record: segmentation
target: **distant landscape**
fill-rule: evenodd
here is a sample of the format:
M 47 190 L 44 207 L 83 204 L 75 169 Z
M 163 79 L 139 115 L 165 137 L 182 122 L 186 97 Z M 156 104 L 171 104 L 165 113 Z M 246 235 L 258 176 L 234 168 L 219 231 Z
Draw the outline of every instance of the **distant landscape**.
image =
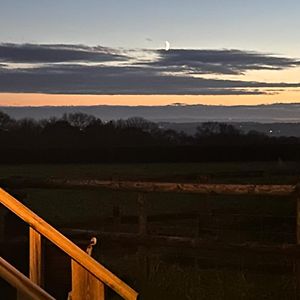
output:
M 124 0 L 105 1 L 93 0 L 37 1 L 0 0 L 0 300 L 246 300 L 300 300 L 300 37 L 300 1 L 292 0 L 214 1 L 210 0 L 188 1 L 160 0 L 156 1 Z
M 183 123 L 156 123 L 140 117 L 135 117 L 106 121 L 93 115 L 80 112 L 65 113 L 60 117 L 53 116 L 38 120 L 31 118 L 14 119 L 9 115 L 0 111 L 0 138 L 2 142 L 0 150 L 0 162 L 5 163 L 104 163 L 178 162 L 237 161 L 299 161 L 300 138 L 289 134 L 285 136 L 281 135 L 281 127 L 295 125 L 292 123 L 264 124 L 263 130 L 268 130 L 268 135 L 251 128 L 248 123 L 209 122 L 195 123 L 190 123 L 186 129 L 192 130 L 192 125 L 195 131 L 191 134 L 185 132 L 179 128 L 175 129 L 169 128 Z M 252 123 L 252 127 L 260 127 L 260 123 Z M 273 135 L 273 129 L 278 135 Z
M 260 132 L 273 137 L 288 136 L 300 137 L 300 104 L 293 103 L 289 104 L 278 104 L 247 106 L 243 105 L 239 106 L 190 105 L 176 103 L 172 105 L 160 106 L 118 106 L 108 105 L 86 106 L 21 106 L 0 106 L 0 111 L 4 112 L 16 119 L 20 119 L 27 118 L 37 120 L 46 119 L 54 117 L 58 118 L 62 117 L 64 113 L 75 113 L 79 112 L 95 116 L 105 122 L 113 120 L 127 119 L 138 116 L 159 124 L 160 128 L 165 129 L 170 129 L 190 135 L 194 135 L 202 122 L 224 122 L 233 126 L 245 133 L 252 131 Z
M 19 119 L 24 118 L 42 119 L 52 117 L 60 117 L 65 113 L 69 113 L 80 112 L 95 116 L 103 121 L 108 121 L 112 120 L 125 119 L 138 116 L 154 122 L 170 122 L 179 123 L 202 122 L 212 121 L 219 122 L 248 122 L 271 123 L 295 123 L 300 122 L 300 104 L 293 103 L 289 104 L 277 104 L 249 106 L 245 105 L 236 106 L 196 105 L 189 105 L 178 103 L 164 106 L 122 106 L 104 105 L 90 106 L 40 106 L 36 107 L 22 106 L 0 106 L 0 110 L 8 114 L 13 118 Z

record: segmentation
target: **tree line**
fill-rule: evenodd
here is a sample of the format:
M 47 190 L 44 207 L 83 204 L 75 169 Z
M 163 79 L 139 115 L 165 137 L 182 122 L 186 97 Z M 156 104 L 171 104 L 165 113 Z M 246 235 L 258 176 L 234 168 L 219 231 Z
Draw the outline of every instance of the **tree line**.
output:
M 105 122 L 93 116 L 82 113 L 75 113 L 65 114 L 60 118 L 51 118 L 42 120 L 26 119 L 15 120 L 8 115 L 0 111 L 0 163 L 30 163 L 35 162 L 40 163 L 47 162 L 51 163 L 60 162 L 175 162 L 246 160 L 275 160 L 279 159 L 296 160 L 300 159 L 300 139 L 293 137 L 271 137 L 255 131 L 245 133 L 230 124 L 214 122 L 203 123 L 197 127 L 196 135 L 189 135 L 185 133 L 169 129 L 160 128 L 159 124 L 137 117 L 120 120 Z

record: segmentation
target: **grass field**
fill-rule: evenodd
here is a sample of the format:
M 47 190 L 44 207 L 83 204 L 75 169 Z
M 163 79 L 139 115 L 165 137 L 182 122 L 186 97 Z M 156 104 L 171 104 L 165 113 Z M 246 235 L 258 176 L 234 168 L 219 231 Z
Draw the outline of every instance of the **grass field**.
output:
M 196 258 L 190 256 L 186 249 L 148 248 L 147 253 L 147 264 L 145 268 L 145 256 L 140 254 L 138 249 L 129 250 L 118 245 L 102 245 L 100 236 L 100 245 L 95 251 L 96 258 L 131 285 L 137 289 L 142 295 L 141 299 L 246 299 L 296 299 L 295 275 L 292 258 L 282 257 L 254 257 L 246 258 L 242 255 L 229 257 L 218 252 L 219 258 L 208 258 L 197 253 Z M 204 196 L 192 194 L 158 193 L 147 193 L 147 212 L 150 216 L 165 213 L 182 213 L 197 212 L 203 216 L 202 239 L 217 239 L 225 242 L 284 243 L 295 243 L 295 201 L 286 197 L 258 197 Z M 18 177 L 33 178 L 131 180 L 146 180 L 184 182 L 255 183 L 296 184 L 300 178 L 300 163 L 286 162 L 275 162 L 263 163 L 254 163 L 160 164 L 125 164 L 111 165 L 107 164 L 87 165 L 0 165 L 0 178 Z M 69 189 L 25 189 L 16 191 L 24 195 L 24 203 L 52 224 L 59 228 L 68 227 L 110 230 L 116 228 L 98 221 L 113 214 L 114 207 L 119 207 L 123 216 L 138 215 L 137 192 L 120 192 L 98 189 L 73 190 Z M 187 235 L 193 237 L 197 233 L 198 220 L 180 220 L 149 224 L 149 232 L 156 234 Z M 118 231 L 137 231 L 137 223 L 133 224 L 119 224 Z M 109 295 L 108 299 L 119 299 Z M 14 226 L 15 218 L 9 225 Z M 266 273 L 266 268 L 272 271 Z
M 35 178 L 95 179 L 176 181 L 197 182 L 246 183 L 297 183 L 300 173 L 300 163 L 289 162 L 285 163 L 273 162 L 263 163 L 250 163 L 162 164 L 130 164 L 67 165 L 0 165 L 0 178 L 16 177 Z M 198 212 L 207 215 L 212 220 L 209 225 L 217 231 L 221 229 L 233 232 L 238 230 L 248 232 L 249 239 L 255 233 L 270 230 L 275 233 L 271 237 L 283 236 L 278 240 L 286 238 L 290 242 L 295 214 L 295 208 L 294 201 L 283 197 L 253 197 L 245 196 L 241 197 L 207 196 L 188 194 L 164 193 L 147 193 L 147 214 L 152 215 L 167 213 L 183 213 Z M 115 205 L 120 208 L 122 215 L 128 216 L 137 215 L 138 210 L 137 199 L 137 194 L 133 192 L 119 192 L 107 190 L 100 190 L 24 189 L 25 203 L 37 213 L 56 226 L 69 226 L 102 228 L 99 221 L 103 217 L 112 215 Z M 193 219 L 189 224 L 174 222 L 169 222 L 168 226 L 170 233 L 180 232 L 184 226 L 196 228 Z M 261 238 L 266 234 L 258 233 Z M 194 231 L 189 231 L 192 236 Z M 265 214 L 269 218 L 263 218 Z
M 293 272 L 293 261 L 282 257 L 266 255 L 248 257 L 244 255 L 230 254 L 223 254 L 215 252 L 207 253 L 199 251 L 195 257 L 189 257 L 182 251 L 173 252 L 165 249 L 151 249 L 150 253 L 142 249 L 132 252 L 125 250 L 126 255 L 116 248 L 113 252 L 105 247 L 96 259 L 106 262 L 110 269 L 118 271 L 124 279 L 130 282 L 132 286 L 138 287 L 143 299 L 150 300 L 154 299 L 165 300 L 183 299 L 188 300 L 253 300 L 266 299 L 270 300 L 297 299 L 296 292 L 295 278 Z M 264 271 L 260 273 L 248 267 L 252 265 L 259 267 Z M 117 297 L 109 299 L 120 299 Z
M 0 165 L 0 178 L 15 176 L 30 178 L 47 178 L 52 177 L 57 178 L 80 179 L 139 180 L 183 181 L 229 182 L 260 183 L 295 183 L 300 180 L 300 162 L 281 162 L 222 163 L 188 163 L 184 164 L 180 163 L 166 164 L 61 164 L 57 165 L 53 164 L 44 164 L 4 165 Z

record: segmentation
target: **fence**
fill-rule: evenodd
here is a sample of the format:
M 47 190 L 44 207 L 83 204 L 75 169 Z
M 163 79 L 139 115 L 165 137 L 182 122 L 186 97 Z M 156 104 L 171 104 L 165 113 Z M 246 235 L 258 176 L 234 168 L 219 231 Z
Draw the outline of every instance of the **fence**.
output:
M 90 180 L 59 180 L 55 179 L 45 180 L 28 180 L 20 179 L 18 180 L 8 181 L 3 183 L 11 187 L 16 187 L 58 189 L 108 189 L 112 191 L 130 191 L 139 193 L 137 201 L 139 206 L 137 219 L 138 221 L 138 234 L 127 234 L 115 233 L 110 235 L 113 239 L 113 234 L 118 238 L 130 239 L 134 240 L 139 239 L 140 242 L 155 241 L 159 243 L 163 243 L 195 246 L 199 247 L 212 244 L 199 239 L 201 235 L 200 229 L 198 235 L 198 239 L 193 239 L 174 237 L 168 237 L 148 235 L 148 223 L 158 219 L 164 220 L 169 219 L 178 220 L 186 218 L 193 218 L 197 221 L 201 222 L 202 215 L 198 213 L 163 214 L 154 216 L 148 216 L 146 208 L 147 198 L 147 194 L 156 192 L 165 193 L 182 193 L 204 195 L 247 196 L 266 196 L 271 197 L 280 196 L 284 196 L 286 201 L 292 201 L 295 206 L 295 216 L 285 216 L 293 221 L 295 217 L 295 241 L 294 245 L 288 245 L 281 249 L 284 251 L 290 250 L 295 251 L 294 246 L 300 244 L 300 197 L 298 185 L 258 185 L 252 184 L 248 185 L 232 184 L 209 184 L 187 183 L 155 182 L 112 181 Z M 120 215 L 119 209 L 117 206 L 114 210 L 114 222 L 120 223 L 124 217 Z M 277 218 L 270 213 L 269 215 L 260 215 L 261 219 L 266 218 Z M 258 245 L 250 245 L 244 244 L 244 247 L 255 248 L 259 248 Z M 105 237 L 105 233 L 101 232 L 101 236 Z M 238 217 L 238 215 L 231 214 L 231 216 Z M 236 246 L 241 249 L 241 244 Z M 272 246 L 275 250 L 279 247 Z M 251 217 L 250 213 L 247 217 Z M 263 247 L 264 251 L 267 248 Z

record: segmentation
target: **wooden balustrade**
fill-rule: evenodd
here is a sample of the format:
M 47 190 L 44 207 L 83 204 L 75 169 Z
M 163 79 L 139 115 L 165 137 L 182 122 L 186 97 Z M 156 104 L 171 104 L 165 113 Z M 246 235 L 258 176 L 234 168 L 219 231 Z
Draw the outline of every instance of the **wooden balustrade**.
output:
M 42 251 L 41 236 L 37 231 L 30 227 L 29 232 L 29 278 L 36 284 L 40 286 L 42 286 Z
M 19 299 L 23 299 L 44 300 L 53 300 L 55 299 L 36 284 L 16 269 L 1 257 L 0 258 L 0 276 L 18 290 Z
M 81 249 L 54 228 L 16 199 L 0 188 L 0 202 L 11 211 L 18 216 L 30 226 L 30 278 L 36 283 L 42 283 L 41 263 L 42 259 L 41 242 L 41 235 L 49 240 L 63 251 L 75 262 L 86 270 L 99 281 L 112 289 L 124 299 L 133 300 L 137 299 L 137 292 L 130 287 Z

